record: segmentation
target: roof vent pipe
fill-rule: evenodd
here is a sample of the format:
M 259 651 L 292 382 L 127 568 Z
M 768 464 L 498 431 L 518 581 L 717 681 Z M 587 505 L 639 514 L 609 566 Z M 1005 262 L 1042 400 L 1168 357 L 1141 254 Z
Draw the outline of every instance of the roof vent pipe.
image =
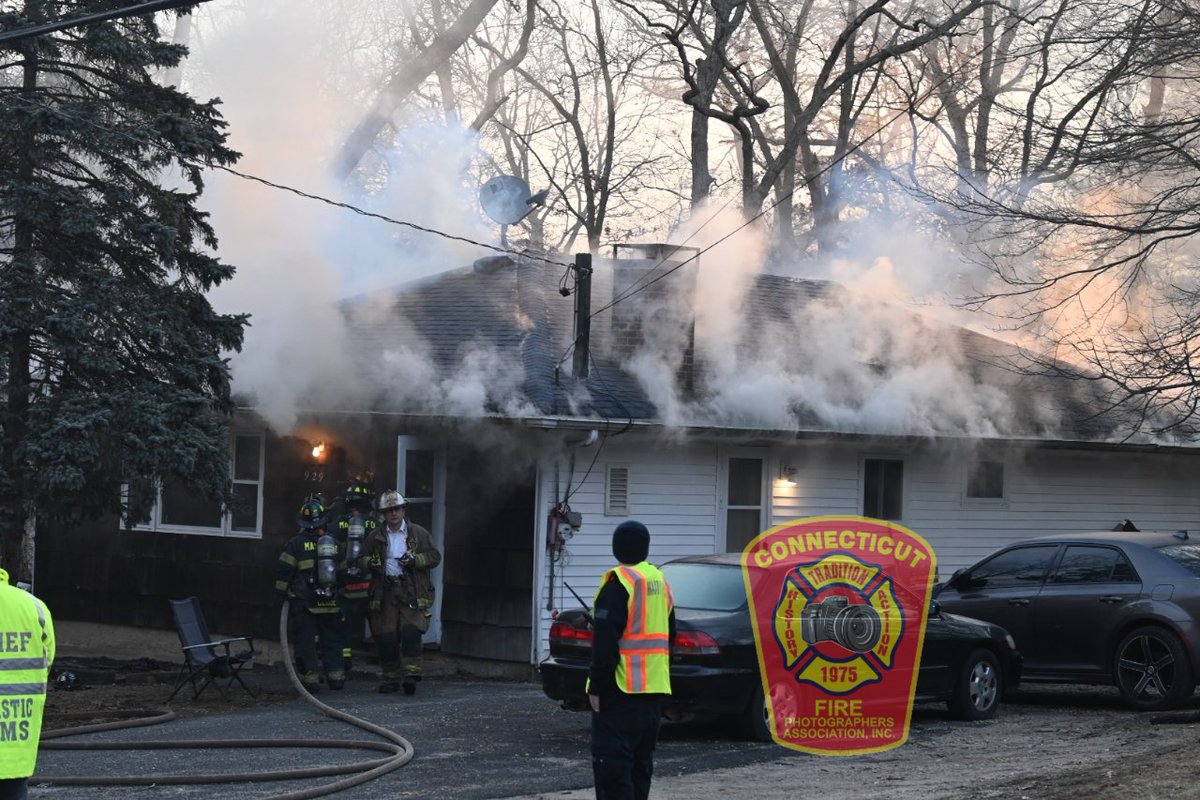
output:
M 586 378 L 589 374 L 589 364 L 591 301 L 592 257 L 590 253 L 578 253 L 575 257 L 574 271 L 576 284 L 575 289 L 575 328 L 574 351 L 572 375 L 577 379 Z

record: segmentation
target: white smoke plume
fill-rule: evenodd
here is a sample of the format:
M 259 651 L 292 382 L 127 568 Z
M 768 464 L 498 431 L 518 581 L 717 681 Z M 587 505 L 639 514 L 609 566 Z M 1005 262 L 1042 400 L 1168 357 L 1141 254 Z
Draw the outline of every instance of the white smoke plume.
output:
M 198 8 L 196 14 L 216 13 L 195 27 L 181 87 L 202 99 L 216 96 L 230 127 L 230 145 L 243 154 L 237 171 L 399 220 L 480 241 L 493 238 L 479 214 L 466 169 L 476 154 L 474 139 L 466 130 L 431 124 L 408 128 L 376 165 L 382 178 L 367 192 L 332 177 L 333 157 L 364 109 L 347 93 L 336 91 L 359 65 L 335 60 L 327 2 L 264 0 L 233 11 Z M 348 394 L 358 384 L 348 373 L 352 348 L 335 304 L 343 298 L 373 293 L 468 262 L 483 252 L 479 248 L 401 226 L 216 170 L 210 174 L 203 204 L 211 213 L 223 260 L 238 268 L 234 279 L 213 292 L 211 299 L 219 311 L 252 315 L 242 352 L 231 355 L 234 392 L 249 401 L 278 433 L 291 431 L 299 412 L 319 399 L 354 402 Z M 465 413 L 473 395 L 460 387 L 447 387 Z M 463 373 L 465 387 L 478 381 L 476 374 Z M 410 363 L 418 373 L 430 371 L 428 364 Z M 396 359 L 415 359 L 417 355 L 396 353 Z
M 707 425 L 784 430 L 808 427 L 872 433 L 993 436 L 1011 429 L 1014 419 L 1010 397 L 1002 388 L 973 380 L 956 326 L 973 319 L 950 309 L 948 297 L 974 279 L 968 266 L 945 251 L 939 252 L 914 235 L 860 225 L 848 254 L 836 260 L 801 259 L 766 262 L 766 241 L 758 225 L 746 225 L 738 213 L 713 206 L 696 211 L 690 223 L 672 234 L 669 241 L 702 248 L 698 269 L 695 291 L 695 353 L 702 381 L 695 392 L 682 391 L 670 378 L 681 354 L 677 343 L 655 349 L 653 336 L 628 363 L 643 389 L 670 425 Z M 751 283 L 767 271 L 777 275 L 830 282 L 835 287 L 828 297 L 804 300 L 784 319 L 766 320 L 748 305 Z

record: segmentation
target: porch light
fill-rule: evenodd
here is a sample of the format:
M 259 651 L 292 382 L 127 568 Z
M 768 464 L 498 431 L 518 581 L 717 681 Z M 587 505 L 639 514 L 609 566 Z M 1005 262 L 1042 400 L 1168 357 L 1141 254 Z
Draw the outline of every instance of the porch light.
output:
M 316 444 L 312 449 L 312 456 L 315 461 L 319 462 L 323 460 L 325 455 L 326 447 L 325 443 L 322 441 Z
M 783 463 L 780 468 L 779 479 L 783 484 L 790 486 L 795 486 L 796 484 L 795 476 L 797 471 L 796 467 L 787 463 Z

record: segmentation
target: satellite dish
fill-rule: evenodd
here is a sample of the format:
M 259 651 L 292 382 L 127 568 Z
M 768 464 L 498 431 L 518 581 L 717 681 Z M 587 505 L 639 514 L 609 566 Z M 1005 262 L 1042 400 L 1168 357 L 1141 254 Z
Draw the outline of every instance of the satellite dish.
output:
M 514 224 L 521 221 L 532 209 L 530 203 L 531 193 L 528 184 L 519 177 L 502 175 L 491 179 L 482 186 L 480 192 L 480 202 L 483 209 L 490 218 L 501 225 Z

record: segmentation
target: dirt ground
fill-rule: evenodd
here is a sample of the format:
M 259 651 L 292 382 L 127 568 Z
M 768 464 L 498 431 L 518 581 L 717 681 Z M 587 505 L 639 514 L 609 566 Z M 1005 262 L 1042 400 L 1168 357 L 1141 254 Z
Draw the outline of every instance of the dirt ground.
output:
M 230 710 L 292 701 L 298 697 L 279 668 L 264 681 L 264 672 L 244 673 L 259 692 L 257 698 L 238 688 L 225 699 L 211 686 L 197 698 L 193 698 L 189 687 L 184 687 L 169 706 L 166 701 L 174 685 L 177 667 L 147 659 L 136 661 L 121 661 L 97 658 L 56 663 L 47 694 L 43 728 L 48 730 L 122 720 L 145 710 L 147 716 L 168 709 L 180 717 L 225 712 Z M 58 681 L 58 676 L 69 671 L 76 676 L 75 688 L 66 688 L 67 683 Z
M 944 718 L 940 710 L 916 711 L 909 743 L 886 753 L 847 758 L 797 759 L 783 749 L 774 764 L 655 780 L 655 798 L 713 796 L 716 789 L 762 785 L 761 798 L 773 797 L 767 787 L 804 786 L 811 796 L 845 797 L 847 773 L 857 790 L 881 797 L 930 799 L 952 797 L 982 800 L 1150 800 L 1200 797 L 1193 752 L 1200 737 L 1200 698 L 1169 719 L 1126 711 L 1111 690 L 1103 688 L 1025 686 L 1011 698 L 996 720 L 983 723 L 957 723 Z M 111 676 L 86 664 L 78 689 L 50 688 L 44 726 L 48 730 L 122 719 L 163 709 L 175 674 L 151 664 L 141 671 L 127 662 Z M 175 701 L 169 708 L 180 716 L 219 713 L 232 709 L 291 702 L 297 697 L 284 675 L 259 675 L 256 682 L 262 691 L 257 699 L 238 689 L 226 700 L 211 689 L 198 700 Z M 575 797 L 574 792 L 546 797 Z

